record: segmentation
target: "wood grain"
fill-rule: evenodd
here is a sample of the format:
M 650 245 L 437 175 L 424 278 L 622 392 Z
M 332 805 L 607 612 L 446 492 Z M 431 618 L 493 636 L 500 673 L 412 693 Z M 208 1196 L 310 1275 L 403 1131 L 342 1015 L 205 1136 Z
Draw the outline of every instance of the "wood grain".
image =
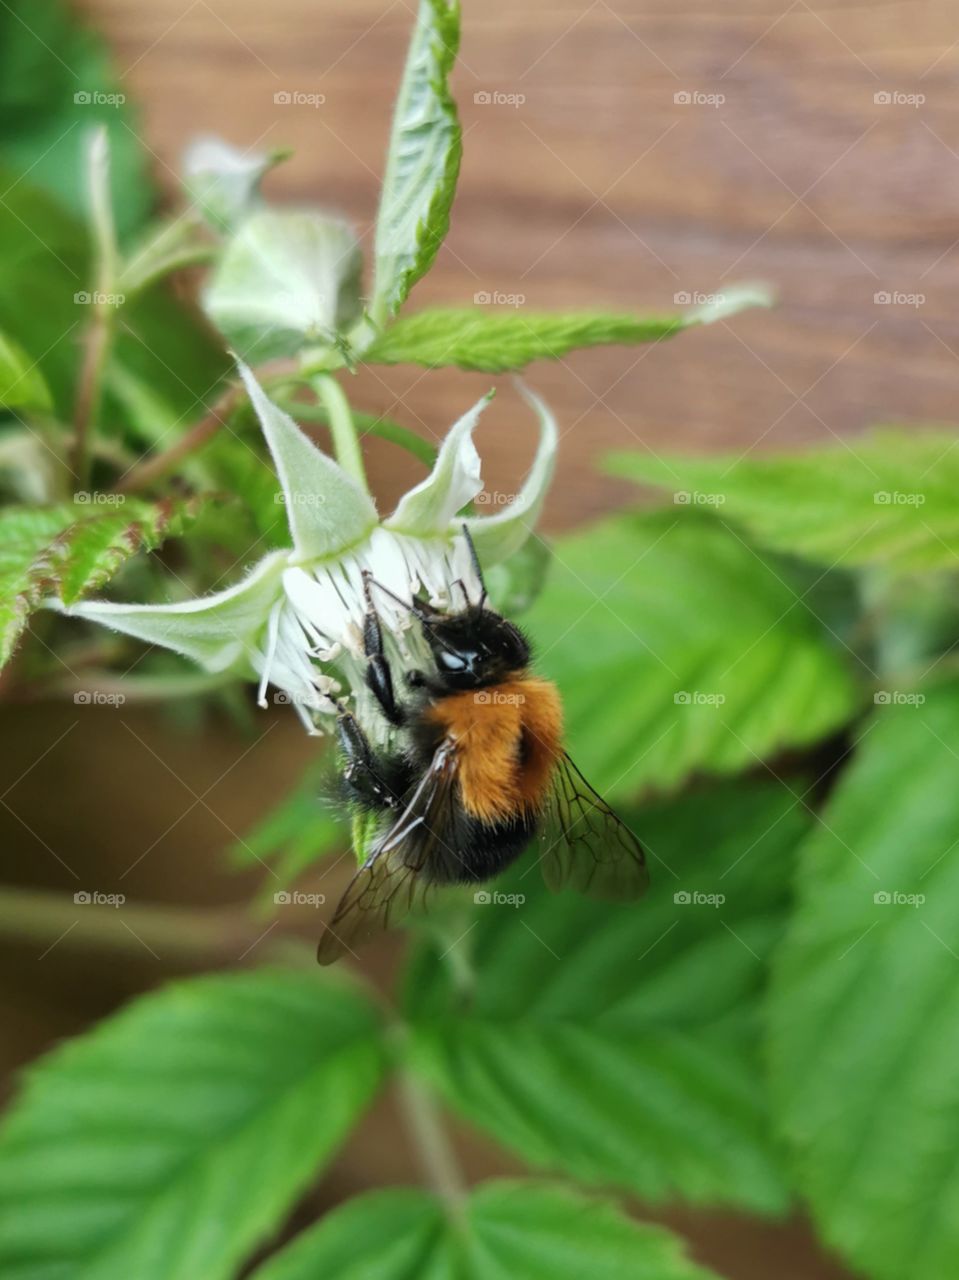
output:
M 953 90 L 959 55 L 954 11 L 948 4 L 742 1 L 734 7 L 698 0 L 566 4 L 488 0 L 465 5 L 462 53 L 455 80 L 466 136 L 464 170 L 450 234 L 433 274 L 416 289 L 415 304 L 469 302 L 478 290 L 523 296 L 527 307 L 671 307 L 676 293 L 715 293 L 737 281 L 761 278 L 777 287 L 780 306 L 654 347 L 587 352 L 531 368 L 530 380 L 556 406 L 565 434 L 559 478 L 547 516 L 553 527 L 570 525 L 628 498 L 629 489 L 597 475 L 591 464 L 606 448 L 772 449 L 857 434 L 876 421 L 953 421 L 959 375 L 959 321 L 953 303 L 959 281 L 959 115 Z M 217 132 L 244 146 L 289 143 L 297 154 L 270 179 L 269 195 L 281 202 L 330 204 L 348 213 L 369 243 L 390 111 L 413 10 L 411 0 L 271 0 L 154 0 L 86 0 L 85 10 L 111 41 L 128 91 L 143 104 L 142 129 L 163 183 L 171 188 L 179 152 L 199 129 Z M 404 368 L 364 373 L 353 387 L 360 403 L 434 433 L 442 430 L 490 381 L 482 376 Z M 528 451 L 531 426 L 506 385 L 482 430 L 491 487 L 515 488 L 516 452 Z M 375 479 L 388 499 L 412 476 L 385 445 L 373 447 Z M 325 95 L 319 107 L 275 105 L 274 94 L 287 89 Z M 875 304 L 881 291 L 924 296 L 919 306 Z M 875 102 L 876 93 L 924 96 L 920 105 Z M 518 105 L 473 100 L 483 93 L 523 96 Z M 682 93 L 723 96 L 719 105 L 675 100 Z

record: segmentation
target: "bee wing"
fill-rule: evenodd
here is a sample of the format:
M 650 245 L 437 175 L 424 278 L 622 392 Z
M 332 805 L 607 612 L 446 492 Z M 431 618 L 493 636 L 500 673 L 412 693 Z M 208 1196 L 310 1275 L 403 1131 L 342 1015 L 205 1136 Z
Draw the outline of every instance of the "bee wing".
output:
M 563 752 L 556 769 L 543 837 L 544 845 L 540 860 L 545 884 L 554 892 L 569 886 L 590 897 L 606 900 L 633 899 L 645 892 L 649 882 L 645 855 L 637 839 L 610 807 L 590 785 L 567 754 Z
M 453 742 L 447 738 L 439 745 L 430 764 L 399 816 L 377 841 L 343 895 L 330 922 L 326 924 L 318 946 L 318 963 L 327 965 L 388 928 L 390 924 L 424 903 L 431 884 L 422 874 L 432 854 L 448 840 L 452 827 L 454 788 L 457 774 L 457 757 Z

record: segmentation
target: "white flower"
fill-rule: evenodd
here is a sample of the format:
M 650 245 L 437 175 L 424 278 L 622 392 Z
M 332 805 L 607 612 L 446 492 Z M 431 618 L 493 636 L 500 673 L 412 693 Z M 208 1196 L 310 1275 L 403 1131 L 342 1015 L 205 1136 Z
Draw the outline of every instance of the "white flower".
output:
M 365 610 L 364 571 L 373 575 L 371 589 L 390 655 L 407 668 L 424 662 L 428 652 L 407 605 L 422 591 L 436 608 L 463 607 L 463 593 L 475 602 L 481 592 L 462 527 L 466 525 L 484 568 L 504 561 L 525 543 L 538 516 L 553 470 L 557 439 L 555 421 L 540 400 L 526 390 L 523 394 L 540 419 L 540 441 L 530 472 L 514 501 L 495 515 L 461 517 L 457 514 L 482 491 L 480 460 L 472 441 L 472 431 L 489 397 L 484 397 L 449 430 L 430 475 L 402 498 L 393 514 L 380 523 L 371 496 L 302 432 L 290 417 L 270 401 L 246 365 L 238 366 L 277 467 L 293 547 L 266 555 L 243 580 L 227 590 L 184 603 L 153 605 L 85 602 L 69 607 L 51 601 L 51 606 L 184 654 L 211 672 L 235 671 L 259 680 L 259 702 L 265 706 L 267 687 L 273 684 L 292 703 L 310 732 L 321 732 L 324 718 L 336 714 L 335 699 L 351 698 L 358 718 L 373 736 L 381 739 L 389 732 L 366 688 L 362 628 Z

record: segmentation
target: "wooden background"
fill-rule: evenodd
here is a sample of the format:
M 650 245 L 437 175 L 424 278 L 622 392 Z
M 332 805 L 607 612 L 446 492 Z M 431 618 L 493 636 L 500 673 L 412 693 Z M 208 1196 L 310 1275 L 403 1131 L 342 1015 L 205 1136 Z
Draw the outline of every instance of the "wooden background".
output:
M 957 98 L 959 14 L 949 3 L 672 0 L 667 3 L 485 0 L 464 4 L 462 52 L 454 81 L 466 136 L 463 171 L 450 234 L 432 275 L 414 291 L 413 304 L 469 303 L 478 291 L 523 296 L 525 307 L 671 308 L 675 294 L 716 293 L 738 281 L 762 279 L 778 289 L 780 306 L 653 347 L 603 349 L 532 367 L 529 379 L 554 405 L 566 437 L 548 524 L 565 527 L 628 498 L 626 486 L 598 478 L 587 464 L 606 448 L 773 449 L 855 435 L 876 422 L 956 421 L 959 380 L 959 140 Z M 169 187 L 184 144 L 202 128 L 244 147 L 290 144 L 297 154 L 269 179 L 268 193 L 278 201 L 332 205 L 348 215 L 369 243 L 393 97 L 414 8 L 412 0 L 177 0 L 85 0 L 84 8 L 112 42 L 126 90 L 143 104 L 143 134 Z M 439 432 L 491 382 L 489 376 L 403 369 L 364 374 L 354 391 L 366 407 Z M 532 428 L 503 379 L 503 389 L 481 432 L 491 486 L 508 491 Z M 388 498 L 407 478 L 388 450 L 373 471 Z M 324 95 L 322 106 L 277 106 L 273 95 L 285 91 Z M 880 293 L 921 296 L 922 303 L 876 304 Z M 474 101 L 480 93 L 521 96 L 516 104 Z M 717 104 L 675 101 L 683 94 L 724 98 Z
M 558 476 L 546 517 L 553 529 L 573 525 L 629 499 L 629 487 L 598 476 L 592 462 L 608 447 L 763 451 L 842 437 L 849 447 L 872 422 L 959 422 L 959 318 L 952 304 L 959 284 L 959 11 L 944 3 L 786 3 L 774 0 L 562 3 L 468 0 L 456 86 L 466 135 L 464 167 L 450 234 L 432 275 L 415 289 L 413 304 L 468 304 L 476 292 L 522 295 L 526 307 L 672 308 L 674 294 L 717 293 L 735 282 L 761 278 L 778 288 L 780 306 L 652 347 L 600 349 L 531 368 L 529 380 L 554 406 L 565 434 Z M 180 152 L 197 130 L 217 132 L 242 147 L 292 144 L 297 156 L 269 178 L 268 194 L 280 202 L 327 204 L 348 214 L 369 243 L 392 101 L 412 16 L 411 0 L 84 0 L 83 9 L 111 40 L 128 95 L 143 104 L 142 131 L 163 185 L 172 192 Z M 210 725 L 186 736 L 147 711 L 90 710 L 77 733 L 75 707 L 6 709 L 2 741 L 21 765 L 0 824 L 0 843 L 23 859 L 25 882 L 76 888 L 48 852 L 63 847 L 88 885 L 125 891 L 135 903 L 213 904 L 241 900 L 251 885 L 227 871 L 223 852 L 288 788 L 314 750 L 290 716 L 258 719 L 253 744 Z M 78 948 L 75 934 L 39 957 L 40 945 L 3 946 L 5 1067 L 26 1059 L 177 967 L 176 958 L 150 954 L 134 941 L 122 962 Z M 831 1280 L 845 1273 L 822 1259 L 801 1227 L 769 1228 L 727 1217 L 672 1214 L 703 1259 L 737 1280 L 759 1280 L 773 1271 L 784 1280 Z M 366 371 L 350 386 L 357 403 L 437 434 L 492 381 L 486 376 L 403 369 Z M 385 1102 L 322 1183 L 318 1203 L 331 1204 L 361 1187 L 415 1177 L 395 1111 Z M 479 432 L 491 489 L 510 491 L 533 431 L 506 379 Z M 387 500 L 414 476 L 386 446 L 374 449 L 373 481 Z M 460 1141 L 466 1167 L 475 1176 L 513 1166 L 476 1136 Z M 320 107 L 276 105 L 282 92 L 325 95 Z M 921 296 L 919 305 L 875 303 L 880 292 Z M 388 944 L 370 962 L 386 974 L 396 962 Z M 121 884 L 133 848 L 150 851 Z M 675 95 L 722 95 L 722 102 L 681 102 Z M 479 93 L 512 95 L 514 103 L 473 101 Z

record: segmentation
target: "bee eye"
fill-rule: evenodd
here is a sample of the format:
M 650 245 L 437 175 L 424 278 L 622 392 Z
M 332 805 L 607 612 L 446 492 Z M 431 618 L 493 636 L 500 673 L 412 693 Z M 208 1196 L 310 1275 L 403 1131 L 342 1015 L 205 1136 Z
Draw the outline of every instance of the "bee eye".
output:
M 444 669 L 450 671 L 463 671 L 466 667 L 466 661 L 458 654 L 451 651 L 441 650 L 437 656 L 439 666 Z

